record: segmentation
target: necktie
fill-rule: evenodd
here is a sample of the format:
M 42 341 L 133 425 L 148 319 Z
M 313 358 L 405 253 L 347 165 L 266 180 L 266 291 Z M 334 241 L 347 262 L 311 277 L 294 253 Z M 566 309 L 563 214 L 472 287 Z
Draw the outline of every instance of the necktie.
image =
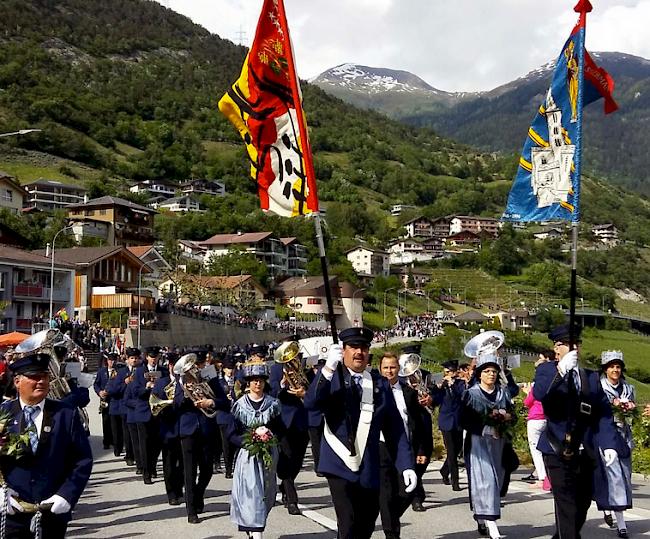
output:
M 362 376 L 358 374 L 354 374 L 356 375 L 352 375 L 352 379 L 355 386 L 356 391 L 359 397 L 361 397 L 362 391 L 361 380 L 362 382 Z
M 36 406 L 26 405 L 23 410 L 24 415 L 27 428 L 28 428 L 30 444 L 33 453 L 35 454 L 38 446 L 38 435 L 34 419 L 35 415 L 41 410 Z

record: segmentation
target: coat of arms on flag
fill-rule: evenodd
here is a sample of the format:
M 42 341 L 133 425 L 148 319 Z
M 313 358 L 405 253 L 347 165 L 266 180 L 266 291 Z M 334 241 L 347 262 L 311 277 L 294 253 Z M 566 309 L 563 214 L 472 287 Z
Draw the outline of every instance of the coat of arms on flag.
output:
M 305 158 L 308 142 L 301 140 L 299 122 L 305 122 L 299 97 L 295 100 L 292 85 L 297 85 L 297 78 L 293 64 L 293 52 L 283 7 L 282 0 L 265 0 L 253 43 L 245 61 L 239 78 L 219 103 L 219 109 L 236 127 L 245 143 L 251 164 L 251 175 L 257 184 L 262 209 L 284 216 L 304 215 L 318 210 L 315 180 L 307 171 Z
M 582 107 L 602 97 L 605 101 L 605 113 L 613 112 L 618 108 L 612 97 L 614 82 L 605 70 L 597 66 L 584 48 L 584 29 L 579 23 L 573 30 L 557 59 L 552 81 L 544 102 L 540 107 L 531 125 L 520 157 L 518 171 L 511 190 L 503 219 L 507 221 L 526 221 L 579 220 L 579 197 Z

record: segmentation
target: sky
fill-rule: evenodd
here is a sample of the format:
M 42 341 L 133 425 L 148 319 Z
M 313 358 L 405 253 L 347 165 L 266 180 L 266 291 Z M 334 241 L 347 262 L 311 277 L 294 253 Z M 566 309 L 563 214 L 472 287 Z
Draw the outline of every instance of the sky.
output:
M 405 70 L 417 75 L 436 88 L 447 91 L 476 91 L 489 90 L 518 78 L 554 59 L 560 51 L 578 17 L 573 8 L 578 0 L 411 0 L 284 0 L 300 78 L 310 79 L 330 68 L 345 63 Z M 622 52 L 650 59 L 650 39 L 646 24 L 650 19 L 650 0 L 590 0 L 595 9 L 588 15 L 586 46 L 592 52 L 609 51 Z M 184 15 L 221 37 L 248 46 L 253 39 L 263 0 L 157 0 L 162 4 Z

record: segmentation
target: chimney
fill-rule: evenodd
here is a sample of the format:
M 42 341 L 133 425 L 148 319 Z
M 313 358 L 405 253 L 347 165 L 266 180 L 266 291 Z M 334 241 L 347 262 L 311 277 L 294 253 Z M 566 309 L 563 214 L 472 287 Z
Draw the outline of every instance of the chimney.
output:
M 46 251 L 45 256 L 48 257 L 50 256 L 50 243 L 47 243 L 46 246 Z
M 238 236 L 241 236 L 242 235 L 242 231 L 240 230 L 238 230 L 237 233 Z

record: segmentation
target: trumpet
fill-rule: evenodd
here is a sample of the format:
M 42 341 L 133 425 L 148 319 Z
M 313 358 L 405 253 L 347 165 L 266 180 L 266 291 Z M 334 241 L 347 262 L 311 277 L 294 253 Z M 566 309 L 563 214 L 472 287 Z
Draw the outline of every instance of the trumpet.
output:
M 402 354 L 399 358 L 400 371 L 398 372 L 399 377 L 405 378 L 410 387 L 417 391 L 419 398 L 429 397 L 429 393 L 426 387 L 425 381 L 423 378 L 422 371 L 420 370 L 421 358 L 418 354 L 410 353 L 408 354 Z M 424 406 L 430 414 L 433 414 L 433 409 L 430 405 Z
M 274 355 L 274 361 L 282 365 L 287 382 L 292 390 L 304 390 L 308 388 L 309 383 L 305 374 L 299 357 L 300 353 L 300 344 L 295 341 L 290 341 L 284 343 L 275 350 Z
M 196 364 L 197 356 L 192 352 L 181 357 L 174 366 L 174 373 L 181 376 L 183 390 L 186 397 L 195 403 L 205 399 L 211 399 L 215 402 L 215 395 L 208 383 L 202 380 L 201 374 Z M 212 408 L 199 408 L 203 414 L 210 418 L 216 417 L 216 409 Z

